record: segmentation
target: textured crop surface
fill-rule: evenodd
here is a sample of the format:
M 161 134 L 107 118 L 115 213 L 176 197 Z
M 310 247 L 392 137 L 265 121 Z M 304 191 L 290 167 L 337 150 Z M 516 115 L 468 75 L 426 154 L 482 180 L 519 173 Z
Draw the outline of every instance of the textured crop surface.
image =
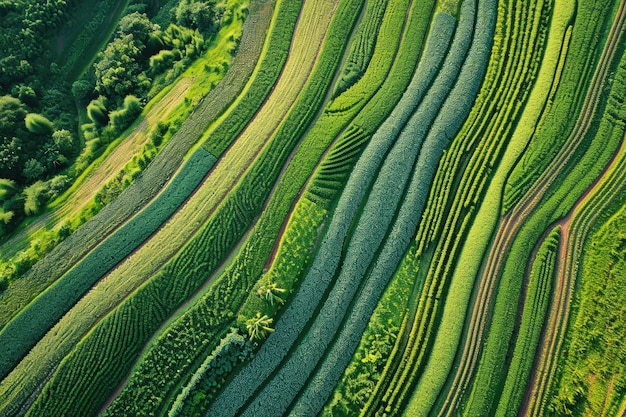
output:
M 0 254 L 0 340 L 0 417 L 91 416 L 233 417 L 237 416 L 626 417 L 626 0 L 191 0 L 103 2 L 110 11 L 96 26 L 106 30 L 89 49 L 69 24 L 90 13 L 78 2 L 50 1 L 45 7 L 26 1 L 0 3 L 0 15 L 32 24 L 28 37 L 41 36 L 58 47 L 55 64 L 23 55 L 0 36 Z M 59 122 L 54 109 L 36 111 L 70 88 L 41 82 L 42 73 L 66 68 L 78 116 Z M 85 174 L 63 159 L 45 166 L 44 155 L 61 155 L 74 131 L 58 132 L 78 120 L 82 126 L 72 146 Z M 134 104 L 147 108 L 116 140 L 115 129 Z M 85 159 L 97 142 L 109 141 L 100 158 Z M 71 207 L 74 196 L 97 196 L 83 208 Z M 52 143 L 36 154 L 30 141 L 46 139 Z M 63 175 L 67 193 L 52 197 Z

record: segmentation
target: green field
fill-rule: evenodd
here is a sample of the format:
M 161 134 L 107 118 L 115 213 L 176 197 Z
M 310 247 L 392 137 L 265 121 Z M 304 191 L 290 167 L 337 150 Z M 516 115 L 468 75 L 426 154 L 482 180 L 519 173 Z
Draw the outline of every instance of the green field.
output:
M 626 0 L 195 0 L 66 2 L 28 0 L 0 3 L 0 273 L 0 417 L 29 416 L 425 416 L 571 416 L 624 417 L 626 413 L 626 291 L 622 282 L 626 271 Z

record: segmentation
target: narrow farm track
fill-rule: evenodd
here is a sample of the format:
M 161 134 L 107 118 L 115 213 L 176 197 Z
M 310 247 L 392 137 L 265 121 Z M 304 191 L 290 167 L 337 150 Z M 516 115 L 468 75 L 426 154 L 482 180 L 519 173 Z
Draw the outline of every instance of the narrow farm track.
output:
M 556 177 L 569 160 L 587 132 L 598 104 L 603 83 L 615 53 L 619 36 L 623 30 L 625 12 L 623 2 L 595 71 L 583 108 L 574 128 L 565 145 L 551 163 L 549 167 L 534 184 L 527 194 L 502 219 L 487 258 L 487 262 L 480 279 L 477 296 L 472 313 L 468 335 L 469 339 L 465 343 L 462 363 L 457 372 L 460 377 L 452 391 L 456 393 L 463 393 L 469 384 L 479 357 L 483 335 L 488 319 L 487 312 L 490 308 L 497 279 L 502 270 L 507 253 L 517 232 L 540 202 L 543 196 Z M 458 405 L 461 396 L 456 396 L 448 406 L 448 413 L 452 414 Z
M 557 284 L 549 320 L 544 327 L 544 334 L 539 346 L 532 377 L 527 388 L 525 400 L 518 416 L 533 416 L 544 412 L 544 408 L 548 401 L 560 351 L 568 324 L 573 291 L 578 275 L 583 249 L 583 244 L 597 216 L 610 202 L 613 197 L 624 190 L 626 186 L 626 157 L 625 135 L 620 147 L 600 174 L 577 201 L 567 216 L 555 223 L 561 228 L 561 238 L 558 255 Z

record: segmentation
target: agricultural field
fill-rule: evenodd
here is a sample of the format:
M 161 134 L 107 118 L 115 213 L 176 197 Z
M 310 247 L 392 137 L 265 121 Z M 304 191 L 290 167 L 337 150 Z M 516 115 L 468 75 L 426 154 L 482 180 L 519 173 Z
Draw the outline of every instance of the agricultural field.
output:
M 0 3 L 0 417 L 81 416 L 223 416 L 626 417 L 626 0 L 98 0 L 95 7 L 88 2 L 23 0 Z

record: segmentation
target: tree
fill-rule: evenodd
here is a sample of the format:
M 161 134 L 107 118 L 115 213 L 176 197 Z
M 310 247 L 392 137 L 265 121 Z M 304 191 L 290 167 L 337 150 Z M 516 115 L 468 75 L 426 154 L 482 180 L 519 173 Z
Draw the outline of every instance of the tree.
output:
M 5 138 L 0 144 L 0 172 L 3 176 L 7 176 L 14 180 L 19 178 L 18 166 L 20 159 L 19 155 L 22 153 L 22 144 L 20 140 L 14 137 L 12 138 Z
M 95 126 L 100 127 L 106 126 L 109 122 L 109 118 L 106 106 L 106 98 L 101 96 L 97 99 L 91 101 L 87 107 L 87 114 L 89 118 Z
M 12 180 L 8 179 L 0 178 L 0 201 L 5 201 L 10 198 L 18 192 L 18 188 L 16 183 Z
M 160 29 L 158 25 L 151 22 L 145 13 L 133 12 L 123 17 L 119 23 L 117 32 L 120 37 L 131 34 L 134 40 L 138 43 L 139 48 L 142 50 L 147 46 L 151 35 Z
M 47 187 L 43 181 L 38 181 L 33 184 L 24 190 L 24 211 L 27 215 L 31 215 L 39 213 L 43 207 L 47 199 Z
M 0 97 L 0 137 L 7 137 L 14 136 L 19 127 L 23 126 L 24 119 L 27 113 L 23 105 L 20 100 L 11 96 L 7 95 Z
M 274 331 L 274 329 L 270 327 L 273 321 L 274 320 L 266 315 L 261 316 L 261 312 L 257 312 L 256 316 L 246 321 L 246 327 L 249 337 L 250 341 L 259 341 L 265 339 L 268 335 Z
M 176 9 L 175 14 L 177 24 L 188 28 L 197 29 L 202 32 L 207 33 L 211 33 L 213 30 L 213 24 L 215 13 L 212 4 L 207 2 L 190 0 L 183 0 L 178 5 Z
M 29 132 L 38 135 L 50 135 L 54 130 L 53 123 L 44 116 L 40 114 L 36 113 L 28 113 L 25 118 L 25 125 Z
M 31 181 L 36 180 L 41 178 L 45 172 L 45 167 L 37 160 L 31 157 L 25 164 L 23 169 L 22 174 L 27 180 Z
M 74 150 L 74 139 L 70 131 L 65 129 L 61 129 L 55 131 L 52 135 L 52 139 L 57 148 L 61 154 L 67 157 L 73 154 Z
M 138 76 L 142 72 L 139 62 L 142 54 L 142 50 L 134 38 L 133 34 L 126 34 L 121 37 L 114 39 L 100 55 L 99 53 L 100 60 L 95 64 L 96 86 L 96 90 L 101 94 L 111 97 L 123 97 L 132 92 L 136 91 L 138 87 Z

